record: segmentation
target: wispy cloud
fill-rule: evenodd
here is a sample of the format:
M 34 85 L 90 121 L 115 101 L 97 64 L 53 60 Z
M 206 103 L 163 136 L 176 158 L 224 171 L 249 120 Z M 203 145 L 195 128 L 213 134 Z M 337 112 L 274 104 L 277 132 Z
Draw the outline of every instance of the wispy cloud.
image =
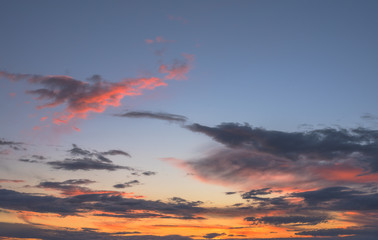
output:
M 95 75 L 87 79 L 87 81 L 81 81 L 69 76 L 59 75 L 51 75 L 47 76 L 27 74 L 15 74 L 4 71 L 0 72 L 0 78 L 6 78 L 12 81 L 18 81 L 25 80 L 29 83 L 35 85 L 40 85 L 41 87 L 37 89 L 27 91 L 27 93 L 36 96 L 36 100 L 45 102 L 38 106 L 38 109 L 49 108 L 55 108 L 59 106 L 65 106 L 64 111 L 59 112 L 51 117 L 54 124 L 65 124 L 74 119 L 84 119 L 92 112 L 99 113 L 103 112 L 109 107 L 117 107 L 121 105 L 121 100 L 126 96 L 132 96 L 141 95 L 143 90 L 151 90 L 161 86 L 167 86 L 166 80 L 175 79 L 187 79 L 186 75 L 190 69 L 189 65 L 193 59 L 193 55 L 183 54 L 184 60 L 176 60 L 171 64 L 166 65 L 162 64 L 159 69 L 159 72 L 167 75 L 162 78 L 158 77 L 134 78 L 126 78 L 117 82 L 112 82 L 104 80 L 101 76 Z M 156 41 L 161 42 L 168 41 L 161 37 L 157 37 Z M 44 116 L 44 120 L 48 118 Z
M 171 64 L 164 64 L 160 65 L 159 70 L 160 73 L 167 74 L 166 79 L 174 79 L 176 80 L 187 79 L 187 75 L 189 71 L 192 67 L 192 63 L 194 60 L 194 55 L 186 54 L 182 54 L 184 58 L 184 60 L 175 59 L 173 63 Z
M 171 40 L 165 39 L 165 38 L 161 36 L 158 36 L 154 39 L 145 39 L 145 41 L 147 44 L 160 43 L 174 43 L 175 41 L 176 40 Z
M 115 116 L 125 117 L 132 118 L 148 118 L 162 120 L 173 122 L 183 123 L 187 121 L 187 119 L 185 116 L 173 114 L 166 113 L 160 112 L 139 111 L 138 111 L 132 111 L 121 114 L 116 114 Z

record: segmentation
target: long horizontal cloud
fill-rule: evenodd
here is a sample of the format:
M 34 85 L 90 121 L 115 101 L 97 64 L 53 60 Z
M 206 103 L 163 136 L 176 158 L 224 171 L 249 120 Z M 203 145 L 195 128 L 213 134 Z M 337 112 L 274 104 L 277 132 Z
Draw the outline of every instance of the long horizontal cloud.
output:
M 111 233 L 99 232 L 91 230 L 86 229 L 78 230 L 58 228 L 56 229 L 39 227 L 31 225 L 18 223 L 8 223 L 0 222 L 0 237 L 13 238 L 26 238 L 56 240 L 81 240 L 85 239 L 98 240 L 191 240 L 191 238 L 183 236 L 178 235 L 156 236 L 149 235 L 145 235 L 119 236 L 125 234 L 137 234 L 140 232 L 125 232 Z
M 260 223 L 277 225 L 286 224 L 300 224 L 315 225 L 327 221 L 327 217 L 321 216 L 265 216 L 263 217 L 258 217 L 260 218 L 252 217 L 247 217 L 243 220 L 245 220 L 252 223 L 250 224 L 262 224 Z
M 116 114 L 115 116 L 125 117 L 132 118 L 147 118 L 163 120 L 171 122 L 176 122 L 183 123 L 187 121 L 187 119 L 185 116 L 173 114 L 159 112 L 139 111 L 132 111 L 121 114 Z
M 157 87 L 167 85 L 166 80 L 175 79 L 187 79 L 186 74 L 190 71 L 190 66 L 193 56 L 184 54 L 183 56 L 184 60 L 175 60 L 173 64 L 161 65 L 159 69 L 159 73 L 166 74 L 163 78 L 158 77 L 138 78 L 126 78 L 118 82 L 110 82 L 103 79 L 97 74 L 85 81 L 78 80 L 69 76 L 57 75 L 44 76 L 40 75 L 24 74 L 15 74 L 4 71 L 0 72 L 0 78 L 6 78 L 15 81 L 25 80 L 32 84 L 36 84 L 41 85 L 41 88 L 27 91 L 27 93 L 37 96 L 37 100 L 48 101 L 40 105 L 38 109 L 47 108 L 54 108 L 61 105 L 65 106 L 65 110 L 54 117 L 52 121 L 56 124 L 63 124 L 68 122 L 72 119 L 81 118 L 86 118 L 89 112 L 95 112 L 99 113 L 104 111 L 110 106 L 116 107 L 121 105 L 121 100 L 126 96 L 131 96 L 140 95 L 143 90 L 147 89 L 151 90 Z
M 63 216 L 72 215 L 76 215 L 80 213 L 87 213 L 95 210 L 104 212 L 103 216 L 129 218 L 142 218 L 141 211 L 154 214 L 162 218 L 195 219 L 197 215 L 206 211 L 198 206 L 199 202 L 188 202 L 190 201 L 177 202 L 173 201 L 169 202 L 155 201 L 131 198 L 124 198 L 121 193 L 114 192 L 108 193 L 100 193 L 82 194 L 73 196 L 61 197 L 35 195 L 27 193 L 21 193 L 16 191 L 4 189 L 0 189 L 0 208 L 21 211 L 29 211 L 43 213 L 55 213 Z M 147 213 L 144 217 L 151 217 Z

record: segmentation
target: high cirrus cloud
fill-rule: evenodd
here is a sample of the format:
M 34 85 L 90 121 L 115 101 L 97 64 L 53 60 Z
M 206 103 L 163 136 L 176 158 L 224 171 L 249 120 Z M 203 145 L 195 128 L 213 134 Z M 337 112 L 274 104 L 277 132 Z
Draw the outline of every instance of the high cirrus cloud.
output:
M 64 124 L 73 119 L 82 118 L 86 118 L 89 113 L 94 112 L 100 113 L 104 111 L 109 107 L 116 107 L 121 105 L 121 100 L 126 96 L 130 96 L 141 95 L 143 90 L 149 89 L 150 90 L 160 86 L 167 86 L 166 80 L 173 79 L 187 79 L 186 75 L 189 71 L 190 67 L 190 63 L 194 56 L 183 54 L 184 60 L 175 60 L 173 64 L 163 65 L 160 66 L 159 72 L 166 75 L 164 77 L 126 78 L 118 82 L 113 82 L 107 81 L 96 75 L 90 78 L 86 81 L 77 80 L 70 76 L 56 75 L 47 76 L 27 74 L 16 74 L 5 72 L 0 72 L 0 78 L 6 78 L 13 81 L 25 80 L 32 84 L 42 86 L 39 88 L 27 91 L 27 93 L 36 96 L 37 101 L 44 102 L 38 106 L 38 109 L 49 108 L 55 108 L 59 106 L 65 106 L 65 110 L 53 116 L 53 122 L 56 124 Z

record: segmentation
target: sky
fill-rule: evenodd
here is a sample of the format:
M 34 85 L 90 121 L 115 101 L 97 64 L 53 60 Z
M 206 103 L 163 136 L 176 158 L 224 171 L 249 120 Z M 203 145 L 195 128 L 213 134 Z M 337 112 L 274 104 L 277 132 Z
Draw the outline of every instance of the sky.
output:
M 378 82 L 378 1 L 336 0 L 323 1 L 305 0 L 231 0 L 181 1 L 159 0 L 154 1 L 108 0 L 53 1 L 41 0 L 2 0 L 0 10 L 0 127 L 0 239 L 53 240 L 73 239 L 116 240 L 191 240 L 218 239 L 241 240 L 274 239 L 374 240 L 378 234 Z

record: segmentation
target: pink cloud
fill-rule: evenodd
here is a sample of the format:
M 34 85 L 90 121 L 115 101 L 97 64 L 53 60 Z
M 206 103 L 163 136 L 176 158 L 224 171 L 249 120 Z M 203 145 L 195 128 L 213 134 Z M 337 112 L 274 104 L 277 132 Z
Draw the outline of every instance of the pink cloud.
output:
M 145 43 L 147 44 L 160 43 L 171 43 L 175 42 L 175 40 L 171 40 L 165 39 L 165 38 L 161 36 L 158 36 L 154 39 L 145 39 Z
M 176 59 L 173 63 L 173 64 L 168 65 L 164 64 L 160 65 L 159 71 L 160 73 L 169 74 L 164 78 L 169 79 L 174 79 L 176 80 L 187 79 L 186 74 L 190 71 L 192 63 L 194 59 L 194 55 L 184 54 L 182 54 L 185 60 L 184 61 L 178 60 Z
M 0 77 L 7 78 L 13 81 L 27 80 L 29 83 L 41 85 L 41 88 L 27 91 L 27 93 L 36 96 L 35 100 L 44 102 L 36 108 L 38 109 L 51 108 L 55 108 L 59 106 L 65 106 L 65 109 L 54 114 L 52 118 L 52 122 L 57 125 L 66 124 L 73 119 L 85 119 L 90 112 L 99 113 L 103 112 L 110 107 L 117 107 L 121 105 L 121 100 L 127 96 L 137 96 L 142 94 L 143 90 L 152 90 L 158 87 L 167 86 L 166 80 L 175 79 L 186 79 L 186 75 L 190 68 L 189 63 L 191 59 L 190 55 L 184 55 L 185 61 L 180 61 L 176 60 L 172 65 L 161 65 L 159 72 L 167 75 L 163 78 L 157 77 L 126 78 L 118 82 L 111 82 L 103 80 L 98 76 L 94 76 L 89 82 L 77 80 L 69 76 L 59 75 L 53 75 L 45 76 L 26 74 L 13 74 L 5 72 L 0 72 Z M 46 120 L 49 117 L 43 116 L 40 121 Z M 41 129 L 37 126 L 35 130 Z
M 176 21 L 186 24 L 189 22 L 188 20 L 180 16 L 178 16 L 168 15 L 168 19 L 172 21 Z

